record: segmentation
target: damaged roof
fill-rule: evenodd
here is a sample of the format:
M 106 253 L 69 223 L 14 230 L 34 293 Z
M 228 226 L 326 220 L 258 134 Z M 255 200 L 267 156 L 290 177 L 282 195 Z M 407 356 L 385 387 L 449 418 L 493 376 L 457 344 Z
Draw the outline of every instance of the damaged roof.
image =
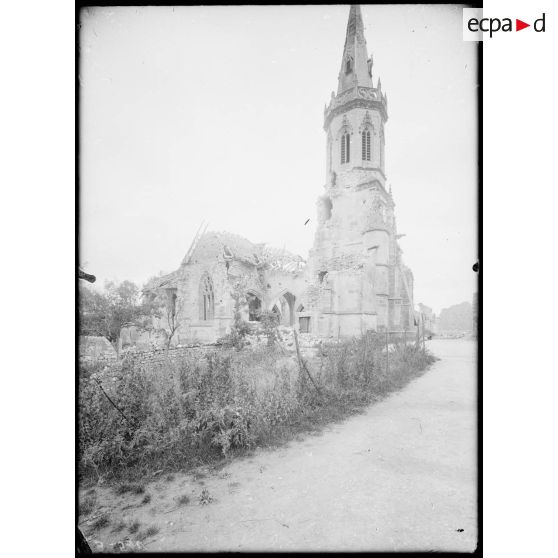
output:
M 177 288 L 179 274 L 179 270 L 176 270 L 168 274 L 158 277 L 153 278 L 147 283 L 143 289 L 143 291 L 166 288 Z
M 215 242 L 220 246 L 223 258 L 227 261 L 237 260 L 258 267 L 266 267 L 291 273 L 296 273 L 305 267 L 306 263 L 303 258 L 284 249 L 270 247 L 263 243 L 254 243 L 239 235 L 227 232 L 210 231 L 203 234 L 198 239 L 194 239 L 193 245 L 182 262 L 182 266 L 186 265 L 190 260 L 197 247 L 210 245 Z
M 303 269 L 306 265 L 305 260 L 301 257 L 285 250 L 271 247 L 263 245 L 262 248 L 262 258 L 269 268 L 272 269 L 279 270 L 291 273 L 296 273 Z

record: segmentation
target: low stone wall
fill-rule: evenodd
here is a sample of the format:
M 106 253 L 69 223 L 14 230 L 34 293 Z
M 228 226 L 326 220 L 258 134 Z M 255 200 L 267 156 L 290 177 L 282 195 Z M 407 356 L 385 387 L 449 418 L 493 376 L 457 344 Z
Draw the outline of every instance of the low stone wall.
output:
M 121 371 L 123 366 L 135 366 L 148 365 L 153 368 L 166 365 L 169 361 L 175 363 L 185 357 L 202 359 L 209 353 L 220 350 L 220 344 L 214 343 L 210 344 L 199 344 L 181 345 L 167 349 L 138 350 L 133 348 L 121 352 L 121 357 L 118 361 L 115 356 L 99 354 L 97 357 L 80 355 L 80 362 L 100 365 L 104 374 L 117 374 Z M 317 351 L 314 347 L 319 339 L 307 334 L 299 334 L 299 341 L 301 352 L 304 357 L 314 356 Z M 279 327 L 280 345 L 286 353 L 295 354 L 294 337 L 291 328 Z M 246 339 L 247 343 L 246 350 L 262 348 L 267 344 L 267 338 L 262 334 L 257 335 L 248 335 Z
M 154 349 L 146 351 L 130 350 L 121 353 L 121 359 L 111 358 L 100 355 L 95 358 L 80 356 L 80 363 L 100 365 L 101 370 L 103 374 L 118 374 L 124 366 L 148 365 L 154 368 L 165 365 L 169 362 L 175 363 L 185 357 L 192 357 L 201 359 L 209 353 L 219 349 L 219 345 L 215 344 L 194 345 L 171 347 L 167 352 L 167 349 Z
M 152 365 L 163 364 L 167 363 L 169 360 L 174 363 L 185 357 L 195 357 L 202 358 L 209 353 L 219 349 L 219 345 L 215 344 L 198 344 L 196 345 L 191 345 L 172 347 L 168 349 L 156 349 L 148 351 L 135 351 L 131 350 L 125 353 L 122 360 L 127 364 L 136 365 L 148 364 Z

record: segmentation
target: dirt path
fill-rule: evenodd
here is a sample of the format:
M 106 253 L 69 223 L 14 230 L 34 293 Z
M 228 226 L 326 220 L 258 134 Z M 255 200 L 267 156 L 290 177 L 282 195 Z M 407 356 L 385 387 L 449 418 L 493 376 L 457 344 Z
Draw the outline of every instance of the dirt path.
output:
M 178 479 L 161 489 L 157 496 L 158 505 L 142 511 L 142 521 L 156 524 L 161 532 L 144 542 L 146 551 L 235 550 L 370 550 L 378 551 L 421 550 L 473 551 L 476 546 L 476 391 L 475 343 L 465 340 L 435 340 L 428 343 L 431 350 L 441 358 L 424 376 L 414 381 L 402 391 L 370 407 L 366 413 L 332 426 L 317 436 L 310 436 L 277 450 L 259 451 L 253 456 L 231 463 L 218 474 L 198 481 Z M 191 503 L 173 511 L 172 501 L 180 491 L 198 495 L 203 486 L 215 500 L 205 507 Z

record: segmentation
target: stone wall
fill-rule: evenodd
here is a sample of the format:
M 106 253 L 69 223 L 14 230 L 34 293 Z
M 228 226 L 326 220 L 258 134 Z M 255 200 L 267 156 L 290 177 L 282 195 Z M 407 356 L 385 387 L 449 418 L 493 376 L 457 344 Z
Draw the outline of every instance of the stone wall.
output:
M 168 351 L 165 349 L 155 349 L 147 351 L 142 351 L 130 350 L 122 353 L 122 360 L 117 360 L 115 354 L 113 359 L 102 355 L 95 358 L 80 354 L 80 363 L 88 363 L 105 364 L 111 371 L 120 370 L 123 365 L 147 365 L 156 366 L 165 364 L 169 361 L 175 363 L 185 357 L 203 358 L 207 354 L 219 349 L 219 345 L 215 344 L 199 344 L 193 345 L 171 347 Z
M 200 344 L 196 345 L 192 345 L 172 347 L 168 349 L 158 349 L 147 351 L 131 351 L 127 352 L 123 359 L 123 363 L 134 365 L 161 365 L 166 364 L 169 360 L 173 363 L 175 363 L 183 358 L 189 358 L 193 357 L 202 359 L 207 354 L 219 349 L 219 345 L 215 344 Z

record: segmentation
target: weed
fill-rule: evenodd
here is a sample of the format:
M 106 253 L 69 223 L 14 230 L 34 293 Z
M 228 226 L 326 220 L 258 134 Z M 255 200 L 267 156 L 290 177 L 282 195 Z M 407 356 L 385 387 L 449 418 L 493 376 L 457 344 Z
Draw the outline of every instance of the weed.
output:
M 141 524 L 138 520 L 136 520 L 132 522 L 128 527 L 129 532 L 132 534 L 136 533 L 138 531 Z
M 201 493 L 199 497 L 199 504 L 202 505 L 206 505 L 212 502 L 213 501 L 213 497 L 209 493 L 208 489 L 204 488 Z
M 144 493 L 145 489 L 143 485 L 135 483 L 124 483 L 117 486 L 116 492 L 118 495 L 122 495 L 126 493 L 131 493 L 139 495 Z
M 112 533 L 120 532 L 126 528 L 126 523 L 122 520 L 121 520 L 116 524 L 114 525 L 111 531 Z
M 80 499 L 79 506 L 79 515 L 83 517 L 88 515 L 94 510 L 97 499 L 96 493 L 92 493 L 88 492 L 86 496 L 82 499 Z
M 187 505 L 190 501 L 190 497 L 187 495 L 185 494 L 178 497 L 177 502 L 179 506 L 183 505 Z
M 140 542 L 159 533 L 160 529 L 160 528 L 154 525 L 152 525 L 145 530 L 138 533 L 137 538 Z
M 93 522 L 92 527 L 93 530 L 96 531 L 100 530 L 110 525 L 110 518 L 107 514 L 103 514 Z
M 150 494 L 146 494 L 142 500 L 141 503 L 142 505 L 149 504 L 151 501 L 151 496 Z
M 170 474 L 166 476 L 166 480 L 167 482 L 171 482 L 175 480 L 175 476 L 171 474 Z

